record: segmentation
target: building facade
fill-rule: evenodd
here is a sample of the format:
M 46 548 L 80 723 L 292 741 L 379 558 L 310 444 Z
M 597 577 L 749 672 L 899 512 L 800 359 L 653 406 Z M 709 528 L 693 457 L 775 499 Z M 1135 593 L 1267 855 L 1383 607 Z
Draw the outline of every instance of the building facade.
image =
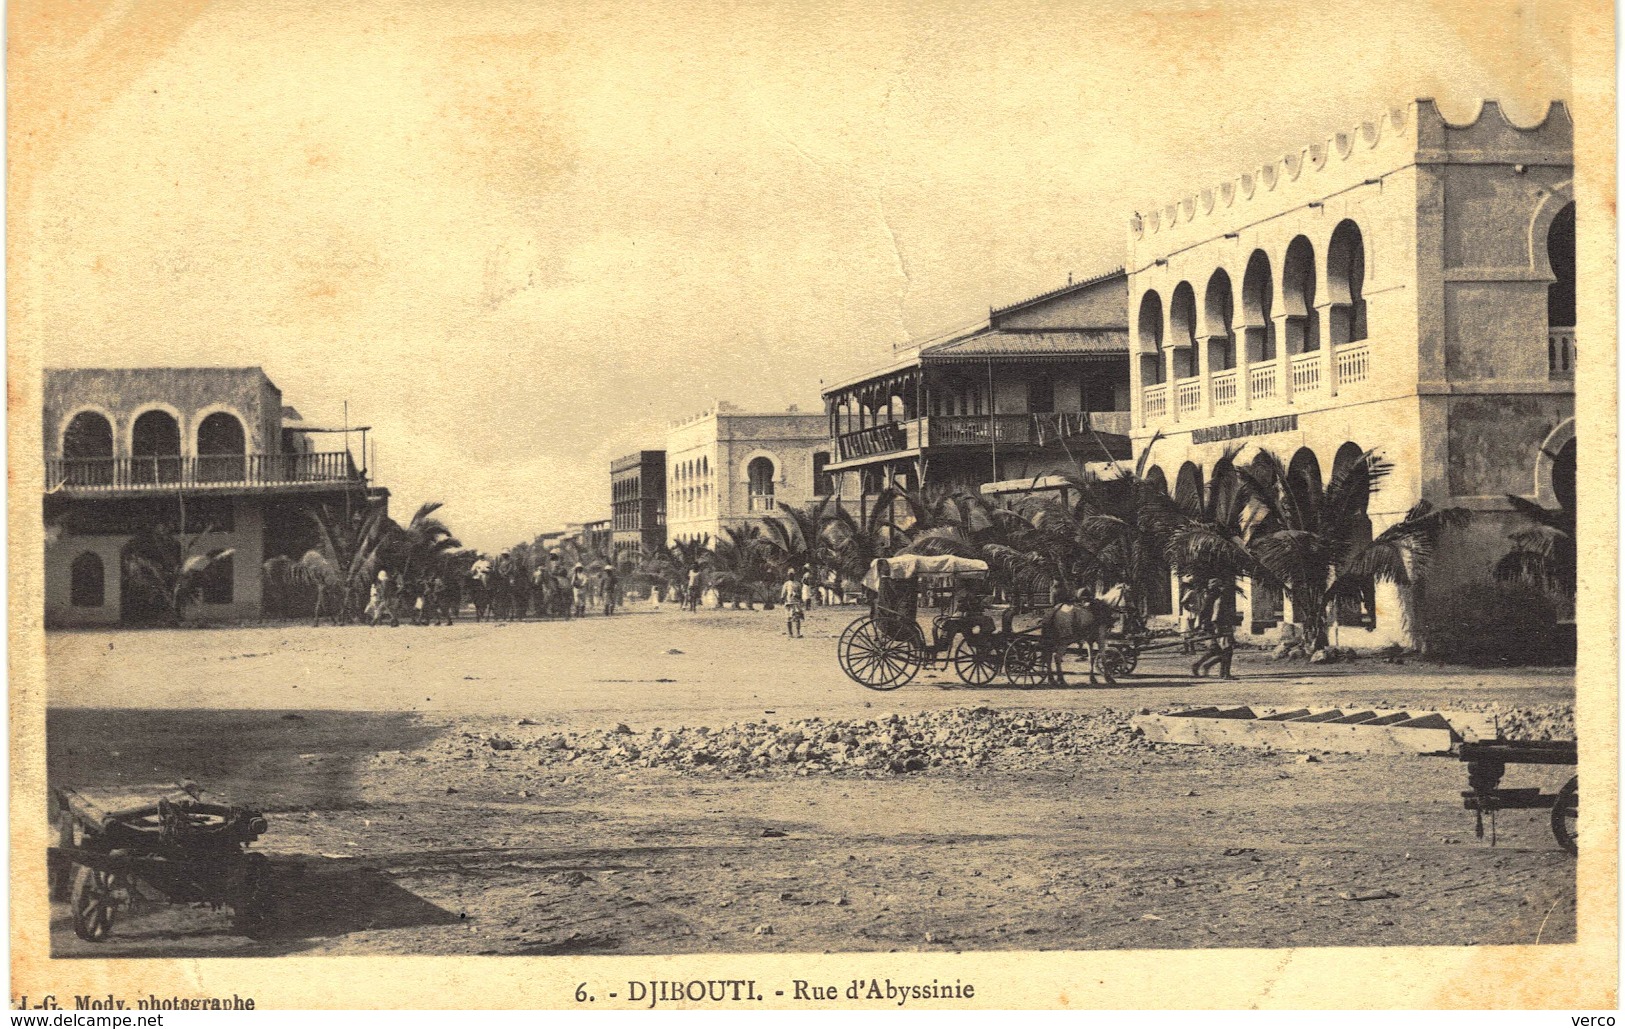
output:
M 1453 123 L 1425 98 L 1288 157 L 1131 219 L 1128 290 L 1132 313 L 1132 435 L 1136 456 L 1149 447 L 1151 474 L 1178 488 L 1200 488 L 1237 446 L 1241 463 L 1257 448 L 1274 452 L 1293 473 L 1319 484 L 1368 449 L 1377 451 L 1394 469 L 1367 503 L 1372 532 L 1381 534 L 1419 500 L 1473 511 L 1471 527 L 1449 533 L 1432 563 L 1427 589 L 1435 596 L 1463 583 L 1483 581 L 1517 525 L 1507 494 L 1554 506 L 1574 481 L 1575 292 L 1572 128 L 1566 107 L 1557 101 L 1538 124 L 1517 126 L 1491 101 L 1467 122 Z M 1413 622 L 1427 617 L 1425 602 L 1379 586 L 1373 603 L 1341 612 L 1343 645 L 1411 641 Z M 1280 594 L 1258 588 L 1243 600 L 1245 627 L 1261 632 L 1296 617 Z
M 612 546 L 616 556 L 626 553 L 636 556 L 650 555 L 664 548 L 666 539 L 666 486 L 665 481 L 666 455 L 664 450 L 642 450 L 617 459 L 610 465 L 612 525 Z
M 346 449 L 317 451 L 311 437 L 322 430 L 304 424 L 261 368 L 46 369 L 44 381 L 44 515 L 46 526 L 45 614 L 49 626 L 145 624 L 161 620 L 168 609 L 139 570 L 145 560 L 162 564 L 166 555 L 149 552 L 180 533 L 193 543 L 189 554 L 234 550 L 205 574 L 193 612 L 206 619 L 253 619 L 263 615 L 262 561 L 277 555 L 298 556 L 315 544 L 307 511 L 315 506 L 387 500 L 388 492 L 371 486 Z
M 828 425 L 824 415 L 790 411 L 766 413 L 741 411 L 720 401 L 704 411 L 670 425 L 665 456 L 667 542 L 717 538 L 724 526 L 740 526 L 774 515 L 780 503 L 798 507 L 813 500 L 826 485 L 821 472 L 830 459 Z
M 1128 459 L 1130 411 L 1128 275 L 1121 269 L 991 311 L 986 323 L 899 346 L 890 364 L 824 390 L 834 462 L 827 467 L 844 502 L 868 501 L 890 485 L 908 490 L 930 485 L 969 493 L 1000 480 L 1027 480 L 1055 473 L 1078 473 L 1089 463 Z

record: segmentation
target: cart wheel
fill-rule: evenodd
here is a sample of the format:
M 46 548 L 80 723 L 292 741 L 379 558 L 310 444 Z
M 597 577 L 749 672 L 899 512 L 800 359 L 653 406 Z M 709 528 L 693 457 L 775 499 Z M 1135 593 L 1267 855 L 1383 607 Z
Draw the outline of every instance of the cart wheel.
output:
M 1574 776 L 1564 785 L 1557 795 L 1552 811 L 1551 821 L 1553 833 L 1560 846 L 1571 855 L 1577 856 L 1578 777 Z
M 1139 650 L 1134 648 L 1122 649 L 1113 648 L 1115 652 L 1122 662 L 1120 674 L 1126 675 L 1133 673 L 1137 665 Z
M 970 685 L 984 685 L 992 681 L 999 671 L 1002 657 L 996 645 L 989 643 L 972 643 L 970 639 L 962 636 L 955 645 L 952 656 L 952 663 L 956 673 L 963 682 Z
M 1110 682 L 1117 678 L 1126 676 L 1131 673 L 1136 662 L 1131 654 L 1113 647 L 1106 647 L 1098 659 L 1098 668 Z
M 1051 664 L 1049 652 L 1036 640 L 1029 637 L 1019 637 L 1011 642 L 1004 655 L 1003 667 L 1006 678 L 1012 685 L 1028 687 L 1046 684 L 1051 680 Z
M 113 874 L 85 866 L 77 866 L 73 880 L 71 900 L 73 924 L 76 935 L 85 940 L 95 942 L 104 939 L 112 928 L 118 903 L 119 884 Z
M 252 939 L 262 938 L 272 925 L 274 910 L 274 897 L 269 864 L 262 853 L 245 854 L 244 860 L 234 873 L 230 889 L 229 903 L 232 909 L 233 926 L 239 933 Z
M 884 633 L 872 618 L 864 617 L 849 625 L 839 641 L 838 658 L 843 671 L 856 682 L 868 688 L 885 691 L 899 688 L 913 679 L 923 663 L 924 642 L 917 626 L 913 626 L 913 633 L 902 639 L 894 639 Z

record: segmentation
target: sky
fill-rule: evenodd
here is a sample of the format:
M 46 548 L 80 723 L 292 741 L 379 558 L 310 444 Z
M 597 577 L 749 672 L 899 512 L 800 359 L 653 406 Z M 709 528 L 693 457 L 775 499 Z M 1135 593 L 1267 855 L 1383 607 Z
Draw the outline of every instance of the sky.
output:
M 308 421 L 372 425 L 377 473 L 401 519 L 430 499 L 466 544 L 494 551 L 571 521 L 608 517 L 608 462 L 635 449 L 662 447 L 666 424 L 723 399 L 749 410 L 820 409 L 820 385 L 886 361 L 895 342 L 984 318 L 986 310 L 1122 264 L 1129 215 L 1194 193 L 1423 95 L 1463 121 L 1489 96 L 1526 124 L 1570 91 L 1565 4 L 1531 2 L 1203 3 L 778 3 L 256 2 L 28 1 L 9 5 L 11 337 L 55 366 L 261 365 Z

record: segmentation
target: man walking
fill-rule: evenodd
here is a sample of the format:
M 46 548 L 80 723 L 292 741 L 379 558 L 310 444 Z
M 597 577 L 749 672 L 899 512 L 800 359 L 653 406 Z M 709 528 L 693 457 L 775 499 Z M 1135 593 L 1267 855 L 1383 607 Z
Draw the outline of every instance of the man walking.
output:
M 804 615 L 803 592 L 802 583 L 798 581 L 793 570 L 789 570 L 781 591 L 781 598 L 787 612 L 787 635 L 792 638 L 800 638 Z

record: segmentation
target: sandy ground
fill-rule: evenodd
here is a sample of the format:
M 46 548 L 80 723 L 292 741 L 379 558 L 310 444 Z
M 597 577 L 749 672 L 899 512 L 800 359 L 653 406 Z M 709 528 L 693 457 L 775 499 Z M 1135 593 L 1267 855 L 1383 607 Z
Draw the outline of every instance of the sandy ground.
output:
M 808 717 L 870 719 L 933 708 L 1092 712 L 1202 702 L 1430 707 L 1572 704 L 1572 676 L 1562 671 L 1485 671 L 1363 663 L 1321 670 L 1244 655 L 1236 683 L 1191 679 L 1178 656 L 1146 658 L 1134 680 L 1106 689 L 969 689 L 938 673 L 889 694 L 863 690 L 838 671 L 833 641 L 855 610 L 814 610 L 804 640 L 785 640 L 777 612 L 640 612 L 608 620 L 391 629 L 284 627 L 49 635 L 49 773 L 53 783 L 110 786 L 194 777 L 213 792 L 266 806 L 273 828 L 256 847 L 273 856 L 282 902 L 274 933 L 260 942 L 232 935 L 223 912 L 142 904 L 100 945 L 76 939 L 63 904 L 53 908 L 52 946 L 59 955 L 242 955 L 289 953 L 630 953 L 1508 943 L 1573 941 L 1574 863 L 1553 844 L 1544 811 L 1503 813 L 1496 848 L 1474 838 L 1472 814 L 1460 809 L 1465 767 L 1450 757 L 1320 756 L 1181 747 L 1065 755 L 1024 767 L 934 768 L 910 774 L 773 772 L 729 777 L 653 769 L 543 767 L 520 752 L 444 761 L 448 737 L 499 731 L 525 718 L 541 733 L 628 724 L 640 730 Z M 1556 789 L 1571 770 L 1513 767 L 1505 784 Z

